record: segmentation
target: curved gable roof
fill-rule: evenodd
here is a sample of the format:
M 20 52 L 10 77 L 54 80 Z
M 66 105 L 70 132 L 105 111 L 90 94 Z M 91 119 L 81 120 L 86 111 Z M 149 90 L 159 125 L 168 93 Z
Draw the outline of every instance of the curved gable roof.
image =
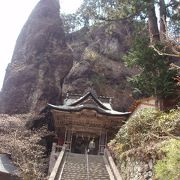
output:
M 111 110 L 106 106 L 99 100 L 97 96 L 96 96 L 91 92 L 86 93 L 85 95 L 78 99 L 74 102 L 68 105 L 71 106 L 75 106 L 80 104 L 84 101 L 90 97 L 94 100 L 94 102 L 98 104 L 101 108 L 107 110 Z
M 106 115 L 119 116 L 128 116 L 132 113 L 130 112 L 121 112 L 113 110 L 110 104 L 108 103 L 103 103 L 98 99 L 97 95 L 90 91 L 91 92 L 86 93 L 85 95 L 74 101 L 70 101 L 70 103 L 62 105 L 56 105 L 48 104 L 49 107 L 56 110 L 62 111 L 66 111 L 73 112 L 82 111 L 84 109 L 94 110 L 98 113 Z M 83 102 L 87 100 L 90 96 L 95 103 L 96 104 L 88 104 L 84 103 L 83 105 Z M 69 100 L 71 100 L 70 98 Z

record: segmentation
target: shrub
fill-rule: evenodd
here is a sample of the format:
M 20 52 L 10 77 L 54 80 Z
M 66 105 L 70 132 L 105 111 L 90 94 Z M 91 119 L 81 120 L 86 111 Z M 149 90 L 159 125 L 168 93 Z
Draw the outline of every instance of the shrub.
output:
M 125 125 L 121 127 L 115 138 L 109 145 L 116 153 L 115 154 L 119 153 L 119 154 L 133 148 L 142 147 L 146 146 L 152 142 L 158 142 L 164 140 L 165 140 L 170 137 L 173 138 L 177 138 L 178 140 L 177 134 L 174 134 L 175 130 L 175 129 L 179 127 L 180 119 L 180 111 L 176 110 L 172 111 L 168 113 L 158 111 L 154 109 L 144 109 L 133 116 L 127 121 Z
M 155 166 L 155 176 L 160 180 L 179 180 L 180 178 L 180 142 L 179 140 L 171 139 L 165 143 L 161 149 L 161 150 L 165 152 L 166 156 L 161 160 L 158 160 Z

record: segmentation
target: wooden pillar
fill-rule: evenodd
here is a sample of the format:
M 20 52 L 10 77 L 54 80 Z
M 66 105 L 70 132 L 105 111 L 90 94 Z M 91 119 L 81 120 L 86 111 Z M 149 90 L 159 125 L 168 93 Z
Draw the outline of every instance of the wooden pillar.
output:
M 99 152 L 97 153 L 101 154 L 104 154 L 104 149 L 106 148 L 107 140 L 107 131 L 105 130 L 106 131 L 102 131 L 100 132 L 99 145 Z
M 73 134 L 71 129 L 67 129 L 66 127 L 65 134 L 65 139 L 64 144 L 66 144 L 66 150 L 70 151 L 71 153 L 72 136 L 72 134 Z

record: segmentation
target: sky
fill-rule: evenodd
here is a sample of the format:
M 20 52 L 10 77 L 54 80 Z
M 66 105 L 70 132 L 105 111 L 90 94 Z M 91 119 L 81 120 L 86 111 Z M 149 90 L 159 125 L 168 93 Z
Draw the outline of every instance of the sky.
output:
M 0 0 L 0 89 L 1 89 L 7 65 L 11 62 L 11 59 L 16 40 L 22 28 L 31 12 L 34 7 L 39 1 L 40 0 Z M 71 13 L 75 12 L 78 7 L 79 7 L 83 0 L 60 0 L 61 12 L 66 13 Z

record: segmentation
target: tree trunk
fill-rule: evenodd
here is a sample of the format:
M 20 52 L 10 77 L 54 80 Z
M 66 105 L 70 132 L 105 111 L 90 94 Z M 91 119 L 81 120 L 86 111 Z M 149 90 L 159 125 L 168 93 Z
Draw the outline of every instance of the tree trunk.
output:
M 159 2 L 160 16 L 160 37 L 161 41 L 165 40 L 166 36 L 166 8 L 164 0 L 160 0 Z
M 148 23 L 148 27 L 149 31 L 150 39 L 151 44 L 156 44 L 159 40 L 160 42 L 159 32 L 157 22 L 157 18 L 155 12 L 154 0 L 147 0 L 147 7 Z

